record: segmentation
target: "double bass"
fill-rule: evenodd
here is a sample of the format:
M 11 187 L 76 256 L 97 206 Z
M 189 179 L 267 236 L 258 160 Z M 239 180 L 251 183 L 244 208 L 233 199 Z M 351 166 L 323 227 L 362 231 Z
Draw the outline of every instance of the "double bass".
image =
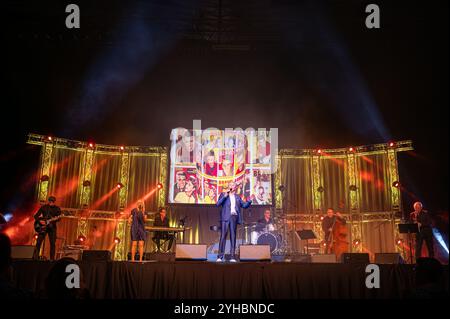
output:
M 340 260 L 342 253 L 348 252 L 349 247 L 349 243 L 347 240 L 348 230 L 345 224 L 345 220 L 341 219 L 335 214 L 331 232 L 329 237 L 327 241 L 329 242 L 327 254 L 334 252 L 338 260 Z

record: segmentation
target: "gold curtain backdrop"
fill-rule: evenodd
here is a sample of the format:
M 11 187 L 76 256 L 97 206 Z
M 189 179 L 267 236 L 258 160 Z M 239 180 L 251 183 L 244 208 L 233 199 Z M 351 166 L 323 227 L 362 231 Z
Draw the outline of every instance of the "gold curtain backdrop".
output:
M 389 182 L 389 167 L 387 154 L 376 154 L 370 155 L 357 156 L 357 164 L 359 175 L 361 212 L 382 212 L 391 210 L 390 191 L 392 186 Z
M 145 196 L 146 211 L 154 212 L 168 201 L 155 190 L 159 182 L 167 185 L 168 156 L 167 149 L 162 147 L 131 147 L 125 152 L 120 150 L 118 146 L 98 145 L 91 149 L 87 143 L 54 138 L 50 144 L 44 136 L 30 134 L 28 143 L 42 146 L 41 172 L 48 172 L 49 178 L 48 182 L 42 179 L 38 182 L 39 198 L 53 194 L 58 198 L 58 205 L 73 213 L 67 218 L 63 218 L 58 227 L 58 245 L 72 244 L 79 234 L 85 234 L 91 249 L 108 249 L 116 252 L 116 258 L 124 259 L 129 249 L 129 226 L 124 217 L 128 216 L 131 205 Z M 353 251 L 367 251 L 371 253 L 396 251 L 395 240 L 398 236 L 394 222 L 388 217 L 371 220 L 368 216 L 387 213 L 391 214 L 395 208 L 401 207 L 398 195 L 392 185 L 392 180 L 398 180 L 397 158 L 396 151 L 413 149 L 410 141 L 398 142 L 398 149 L 391 149 L 385 144 L 371 145 L 366 152 L 359 150 L 352 154 L 345 149 L 327 150 L 322 156 L 309 150 L 280 150 L 280 170 L 276 175 L 274 187 L 278 200 L 271 209 L 281 208 L 288 216 L 288 229 L 310 229 L 317 233 L 317 244 L 322 237 L 320 217 L 329 206 L 343 212 L 347 219 L 349 240 L 359 239 L 362 243 L 361 247 Z M 179 220 L 186 217 L 186 225 L 191 227 L 184 238 L 186 243 L 197 243 L 214 244 L 218 239 L 217 233 L 211 231 L 210 226 L 219 224 L 219 209 L 214 206 L 169 205 L 168 212 L 173 226 L 177 226 Z M 252 206 L 244 215 L 245 222 L 253 222 L 262 217 L 265 207 Z M 115 248 L 113 243 L 116 236 L 122 240 Z M 297 251 L 301 251 L 302 243 L 293 243 Z M 116 186 L 122 181 L 125 187 L 119 191 Z M 90 179 L 90 185 L 82 185 L 85 178 Z M 285 189 L 280 194 L 279 185 L 284 185 Z M 153 246 L 150 240 L 146 246 Z M 80 216 L 88 217 L 84 221 Z
M 79 207 L 79 188 L 78 186 L 80 182 L 79 178 L 80 168 L 83 162 L 83 158 L 84 152 L 60 148 L 55 148 L 53 153 L 52 166 L 50 171 L 49 190 L 49 195 L 54 195 L 58 200 L 58 204 L 62 207 L 74 208 Z
M 133 204 L 139 199 L 140 199 L 151 191 L 159 181 L 161 161 L 161 156 L 142 156 L 132 155 L 130 158 L 130 166 L 128 188 L 128 203 Z M 149 196 L 145 201 L 145 206 L 147 211 L 156 212 L 158 208 L 158 196 Z
M 287 212 L 310 212 L 313 210 L 312 199 L 310 158 L 301 158 L 281 157 L 281 185 L 286 186 L 282 196 L 283 205 Z
M 117 221 L 113 220 L 90 219 L 88 224 L 88 228 L 86 245 L 91 249 L 98 250 L 112 250 L 114 247 L 113 243 L 114 243 L 115 232 Z
M 348 196 L 349 192 L 347 176 L 347 166 L 345 158 L 336 158 L 330 159 L 325 157 L 320 160 L 320 172 L 323 178 L 323 208 L 324 212 L 328 208 L 333 208 L 337 210 L 348 210 L 349 205 Z
M 369 222 L 362 223 L 362 236 L 364 239 L 363 246 L 363 250 L 364 250 L 373 256 L 376 252 L 377 253 L 381 252 L 388 253 L 396 252 L 395 246 L 395 235 L 394 226 L 392 221 L 373 221 Z
M 117 185 L 120 180 L 120 176 L 121 156 L 119 155 L 96 154 L 94 162 L 92 188 L 92 195 L 91 202 L 95 210 L 116 211 L 119 207 L 119 197 Z

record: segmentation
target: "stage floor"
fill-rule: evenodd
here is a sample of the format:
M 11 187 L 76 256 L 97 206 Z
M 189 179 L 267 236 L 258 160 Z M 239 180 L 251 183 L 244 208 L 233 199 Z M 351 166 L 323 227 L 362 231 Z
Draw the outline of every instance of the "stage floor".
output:
M 139 263 L 122 261 L 100 262 L 92 262 L 80 261 L 85 283 L 92 297 L 98 299 L 106 298 L 147 299 L 297 299 L 324 298 L 403 298 L 414 286 L 414 271 L 412 265 L 380 265 L 380 289 L 368 289 L 365 285 L 366 275 L 364 264 L 309 264 L 293 262 L 255 262 L 221 263 L 186 261 L 164 262 L 160 261 Z M 28 289 L 38 293 L 43 290 L 46 276 L 53 263 L 49 261 L 35 261 L 15 260 L 13 264 L 13 280 L 17 287 Z M 448 266 L 445 266 L 446 279 L 448 277 Z

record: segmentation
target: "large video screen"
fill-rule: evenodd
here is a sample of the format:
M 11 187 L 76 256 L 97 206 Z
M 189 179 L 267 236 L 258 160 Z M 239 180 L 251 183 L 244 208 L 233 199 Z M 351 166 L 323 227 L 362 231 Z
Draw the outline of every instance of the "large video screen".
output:
M 190 130 L 179 128 L 171 130 L 170 176 L 168 202 L 183 204 L 215 204 L 220 194 L 228 190 L 229 183 L 234 181 L 237 185 L 237 192 L 243 200 L 253 200 L 252 205 L 271 205 L 273 199 L 272 195 L 270 139 L 270 131 L 216 130 Z

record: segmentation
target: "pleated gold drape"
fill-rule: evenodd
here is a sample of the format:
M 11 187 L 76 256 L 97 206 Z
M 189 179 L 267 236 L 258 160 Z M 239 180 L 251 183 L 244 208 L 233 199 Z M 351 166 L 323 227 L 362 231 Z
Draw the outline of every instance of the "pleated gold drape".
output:
M 120 177 L 121 155 L 114 155 L 96 154 L 94 162 L 92 190 L 92 197 L 91 202 L 95 210 L 117 211 L 119 207 L 119 195 L 118 189 L 115 189 L 119 181 L 120 183 Z M 110 196 L 105 196 L 111 192 Z
M 106 220 L 90 219 L 88 225 L 87 241 L 86 244 L 90 249 L 101 250 L 113 250 L 113 243 L 115 235 L 116 221 L 110 220 Z
M 312 203 L 311 178 L 310 161 L 308 158 L 291 158 L 287 157 L 281 159 L 281 184 L 285 186 L 283 197 L 283 206 L 286 208 L 287 212 L 302 212 L 306 213 L 312 211 L 313 206 Z
M 328 208 L 331 208 L 345 212 L 349 208 L 348 197 L 349 192 L 346 172 L 347 168 L 346 158 L 326 158 L 326 157 L 320 160 L 320 171 L 323 181 L 323 212 Z
M 391 210 L 390 199 L 389 171 L 388 164 L 388 159 L 386 154 L 378 154 L 374 155 L 365 155 L 357 157 L 357 165 L 359 174 L 360 186 L 360 192 L 361 212 L 382 212 Z
M 69 208 L 79 208 L 79 178 L 80 168 L 83 158 L 83 152 L 67 149 L 59 148 L 55 148 L 53 152 L 52 166 L 50 171 L 49 188 L 49 195 L 56 196 L 58 206 Z
M 362 227 L 363 247 L 366 247 L 365 252 L 368 252 L 369 254 L 382 253 L 390 253 L 395 252 L 395 241 L 393 227 L 392 223 L 389 221 L 374 221 L 372 222 L 363 223 Z
M 143 197 L 156 187 L 157 183 L 159 182 L 160 164 L 161 156 L 136 156 L 130 155 L 130 167 L 128 187 L 128 205 L 130 205 Z M 158 208 L 158 193 L 156 191 L 145 200 L 146 211 L 156 212 Z

